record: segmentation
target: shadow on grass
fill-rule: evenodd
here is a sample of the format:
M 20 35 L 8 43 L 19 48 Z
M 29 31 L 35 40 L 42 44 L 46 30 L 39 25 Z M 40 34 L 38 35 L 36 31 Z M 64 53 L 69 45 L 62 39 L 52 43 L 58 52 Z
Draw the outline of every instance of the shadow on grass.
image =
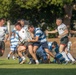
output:
M 0 68 L 0 75 L 76 75 L 76 69 L 38 69 L 40 68 L 36 69 L 10 69 L 6 68 L 8 69 Z

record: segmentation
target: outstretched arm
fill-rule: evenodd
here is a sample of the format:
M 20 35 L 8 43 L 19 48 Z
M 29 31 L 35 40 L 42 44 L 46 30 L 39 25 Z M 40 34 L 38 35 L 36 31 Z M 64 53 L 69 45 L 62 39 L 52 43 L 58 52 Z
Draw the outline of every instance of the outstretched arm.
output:
M 57 33 L 57 30 L 52 30 L 54 31 L 46 31 L 46 35 L 48 33 L 53 33 L 51 34 L 56 33 Z
M 74 30 L 70 30 L 70 33 L 74 33 L 75 35 L 76 31 Z

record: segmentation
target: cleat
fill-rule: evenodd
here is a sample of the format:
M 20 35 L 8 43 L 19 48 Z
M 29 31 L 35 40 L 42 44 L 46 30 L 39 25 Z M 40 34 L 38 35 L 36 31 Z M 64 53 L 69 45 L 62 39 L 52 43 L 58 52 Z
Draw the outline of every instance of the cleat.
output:
M 19 63 L 22 64 L 26 63 L 25 62 L 25 60 L 23 60 Z
M 65 64 L 66 65 L 70 62 L 68 61 L 66 61 Z
M 10 58 L 11 57 L 7 57 L 8 61 Z
M 38 63 L 40 62 L 36 62 L 36 65 L 40 64 Z
M 76 61 L 72 61 L 71 65 L 72 63 L 72 65 L 75 64 L 76 64 Z

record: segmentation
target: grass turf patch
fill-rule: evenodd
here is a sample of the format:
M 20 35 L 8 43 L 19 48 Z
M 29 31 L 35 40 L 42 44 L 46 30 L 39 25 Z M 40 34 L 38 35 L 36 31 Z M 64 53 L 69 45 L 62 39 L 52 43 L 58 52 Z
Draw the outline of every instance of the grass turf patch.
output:
M 41 64 L 37 65 L 33 64 L 32 65 L 26 64 L 21 64 L 23 65 L 18 64 L 18 60 L 14 60 L 0 59 L 0 75 L 76 75 L 76 65 L 72 65 L 70 64 L 66 65 L 62 64 Z

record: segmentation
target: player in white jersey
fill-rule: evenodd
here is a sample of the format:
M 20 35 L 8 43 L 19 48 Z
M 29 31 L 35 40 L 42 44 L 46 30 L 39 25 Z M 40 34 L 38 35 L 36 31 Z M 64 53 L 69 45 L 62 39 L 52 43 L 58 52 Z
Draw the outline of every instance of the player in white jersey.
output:
M 4 53 L 5 47 L 5 42 L 7 41 L 8 35 L 8 31 L 7 27 L 4 26 L 5 23 L 5 19 L 4 18 L 0 18 L 0 55 L 1 57 Z
M 64 49 L 67 45 L 68 41 L 68 33 L 69 33 L 67 28 L 65 24 L 62 23 L 62 19 L 61 18 L 57 18 L 56 21 L 57 29 L 52 31 L 46 31 L 46 33 L 57 33 L 58 32 L 59 34 L 58 38 L 60 38 L 60 44 L 59 51 L 63 56 L 65 58 L 66 62 L 70 62 L 69 61 L 67 57 L 65 51 L 64 53 Z
M 22 27 L 26 30 L 28 30 L 28 28 L 29 22 L 23 19 L 20 19 L 22 20 L 17 21 L 21 23 Z
M 19 47 L 18 48 L 18 55 L 22 58 L 22 62 L 19 64 L 23 64 L 25 62 L 25 58 L 22 54 L 22 52 L 25 52 L 26 48 L 27 46 L 28 48 L 29 50 L 29 48 L 32 49 L 32 45 L 30 44 L 33 44 L 26 41 L 30 38 L 31 39 L 33 39 L 29 37 L 31 37 L 30 34 L 27 34 L 26 30 L 22 27 L 20 23 L 16 23 L 15 26 L 16 28 L 19 32 L 20 41 L 21 43 Z M 30 47 L 28 47 L 28 46 L 29 46 Z

